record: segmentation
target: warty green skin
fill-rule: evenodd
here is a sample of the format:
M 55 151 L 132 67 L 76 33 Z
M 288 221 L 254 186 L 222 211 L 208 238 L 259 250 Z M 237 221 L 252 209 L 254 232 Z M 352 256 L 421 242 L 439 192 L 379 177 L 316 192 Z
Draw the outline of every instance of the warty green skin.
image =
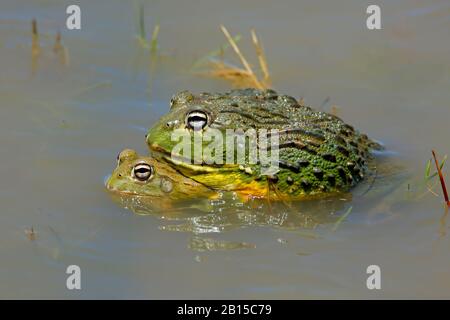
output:
M 370 149 L 381 149 L 380 145 L 358 131 L 338 117 L 303 105 L 291 96 L 279 94 L 273 90 L 242 89 L 220 94 L 204 93 L 195 95 L 187 91 L 180 92 L 172 98 L 170 111 L 151 128 L 146 137 L 147 144 L 156 156 L 162 156 L 185 175 L 201 183 L 217 189 L 230 190 L 244 188 L 249 184 L 260 184 L 262 188 L 268 185 L 273 186 L 278 193 L 293 198 L 302 198 L 310 196 L 319 196 L 337 192 L 345 192 L 362 180 L 368 171 L 369 162 L 373 159 Z M 213 128 L 223 131 L 227 129 L 280 129 L 279 142 L 279 172 L 269 176 L 260 176 L 260 165 L 244 165 L 225 170 L 239 172 L 240 179 L 227 180 L 214 178 L 217 173 L 205 172 L 201 170 L 189 170 L 189 165 L 171 162 L 169 158 L 171 150 L 178 143 L 170 140 L 174 129 L 190 130 L 186 123 L 186 115 L 193 111 L 200 111 L 208 114 L 208 123 L 204 129 Z M 212 167 L 202 163 L 205 168 Z

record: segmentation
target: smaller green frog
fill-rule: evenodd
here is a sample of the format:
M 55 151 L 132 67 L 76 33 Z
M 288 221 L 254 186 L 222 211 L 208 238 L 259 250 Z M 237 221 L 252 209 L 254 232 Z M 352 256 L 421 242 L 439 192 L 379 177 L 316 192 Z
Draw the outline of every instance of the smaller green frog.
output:
M 180 173 L 165 163 L 148 156 L 139 156 L 136 151 L 129 149 L 125 149 L 118 154 L 117 161 L 117 166 L 106 182 L 106 187 L 108 190 L 121 195 L 131 195 L 149 197 L 169 202 L 174 201 L 200 197 L 213 199 L 218 193 L 201 184 L 180 174 Z

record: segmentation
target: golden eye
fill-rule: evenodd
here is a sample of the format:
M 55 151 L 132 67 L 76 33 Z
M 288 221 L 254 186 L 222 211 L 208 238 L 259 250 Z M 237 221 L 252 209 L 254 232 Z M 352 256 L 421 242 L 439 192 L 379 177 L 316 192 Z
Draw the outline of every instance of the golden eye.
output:
M 186 119 L 186 125 L 191 129 L 196 130 L 200 130 L 204 128 L 208 123 L 208 116 L 205 112 L 201 111 L 192 111 L 187 114 Z
M 144 182 L 148 181 L 153 177 L 154 171 L 153 167 L 150 165 L 146 163 L 137 163 L 133 168 L 132 173 L 133 177 L 139 181 Z

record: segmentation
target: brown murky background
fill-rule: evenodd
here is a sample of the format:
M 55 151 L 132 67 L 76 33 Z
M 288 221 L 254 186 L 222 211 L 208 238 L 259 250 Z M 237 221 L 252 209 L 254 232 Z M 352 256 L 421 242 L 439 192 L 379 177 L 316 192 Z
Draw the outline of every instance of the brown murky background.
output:
M 436 197 L 421 184 L 431 148 L 435 148 L 441 157 L 449 151 L 450 89 L 450 3 L 446 0 L 420 1 L 416 0 L 378 1 L 382 10 L 382 31 L 366 30 L 366 7 L 374 1 L 241 1 L 144 1 L 148 36 L 154 24 L 160 23 L 159 45 L 161 57 L 154 68 L 150 68 L 149 53 L 141 48 L 136 39 L 138 1 L 79 1 L 82 12 L 82 31 L 70 31 L 65 28 L 65 9 L 72 1 L 40 0 L 2 0 L 0 6 L 0 144 L 0 298 L 419 298 L 450 298 L 450 239 L 440 187 L 435 186 Z M 339 116 L 387 146 L 392 161 L 400 162 L 413 176 L 386 197 L 346 203 L 337 213 L 342 214 L 352 205 L 352 211 L 335 232 L 328 221 L 313 229 L 298 226 L 296 220 L 286 228 L 273 220 L 265 227 L 232 220 L 226 222 L 230 228 L 220 229 L 220 221 L 205 219 L 207 227 L 194 234 L 170 227 L 174 222 L 155 216 L 136 215 L 116 204 L 104 190 L 103 180 L 113 169 L 118 151 L 127 146 L 145 153 L 144 133 L 167 110 L 170 97 L 179 90 L 222 91 L 229 89 L 229 83 L 195 76 L 190 71 L 193 61 L 226 42 L 218 27 L 221 22 L 234 34 L 242 34 L 241 49 L 252 57 L 249 32 L 254 26 L 263 42 L 276 89 L 303 99 L 308 103 L 319 107 L 328 95 L 331 101 L 324 109 L 337 104 Z M 42 49 L 36 72 L 32 75 L 30 25 L 32 18 L 37 18 Z M 82 271 L 82 291 L 66 290 L 66 266 L 78 264 Z M 380 265 L 382 274 L 382 291 L 366 289 L 366 267 L 372 264 Z M 55 34 L 59 29 L 69 54 L 68 66 L 62 66 L 52 52 Z M 36 234 L 29 240 L 31 226 Z

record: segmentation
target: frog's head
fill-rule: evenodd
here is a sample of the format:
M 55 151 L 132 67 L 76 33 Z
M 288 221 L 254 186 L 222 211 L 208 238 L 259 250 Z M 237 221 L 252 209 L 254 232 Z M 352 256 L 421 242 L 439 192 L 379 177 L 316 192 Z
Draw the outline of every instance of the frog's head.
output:
M 125 195 L 134 195 L 156 197 L 167 197 L 173 200 L 207 194 L 210 190 L 196 182 L 183 176 L 167 164 L 159 161 L 151 157 L 140 156 L 133 150 L 129 149 L 125 149 L 117 156 L 117 166 L 109 178 L 106 183 L 106 188 L 111 191 Z
M 170 154 L 172 150 L 178 141 L 172 141 L 172 133 L 176 130 L 181 130 L 189 133 L 195 130 L 202 130 L 208 128 L 213 122 L 216 115 L 214 108 L 210 105 L 208 100 L 203 95 L 195 96 L 191 93 L 187 91 L 182 91 L 172 97 L 170 104 L 170 111 L 159 120 L 150 130 L 146 136 L 147 143 L 151 150 L 166 154 Z
M 161 196 L 165 191 L 170 192 L 170 188 L 164 188 L 166 184 L 163 183 L 164 178 L 160 173 L 159 163 L 154 159 L 147 157 L 139 157 L 135 150 L 125 149 L 117 156 L 117 166 L 107 181 L 106 186 L 108 190 L 117 192 L 123 194 L 143 195 L 154 196 Z M 170 180 L 166 183 L 170 185 Z
M 278 112 L 280 104 L 298 105 L 294 98 L 286 96 L 279 96 L 274 90 L 241 89 L 223 93 L 203 93 L 195 95 L 188 91 L 182 91 L 172 97 L 170 104 L 170 111 L 165 115 L 151 128 L 146 137 L 147 144 L 151 150 L 169 155 L 178 142 L 175 138 L 172 142 L 172 135 L 176 129 L 181 133 L 191 133 L 198 130 L 205 131 L 209 129 L 219 130 L 223 132 L 227 129 L 241 129 L 245 131 L 250 128 L 271 128 L 275 123 L 279 127 L 288 124 L 289 117 Z

